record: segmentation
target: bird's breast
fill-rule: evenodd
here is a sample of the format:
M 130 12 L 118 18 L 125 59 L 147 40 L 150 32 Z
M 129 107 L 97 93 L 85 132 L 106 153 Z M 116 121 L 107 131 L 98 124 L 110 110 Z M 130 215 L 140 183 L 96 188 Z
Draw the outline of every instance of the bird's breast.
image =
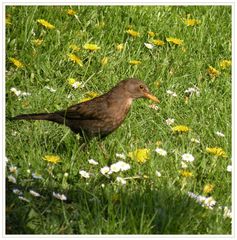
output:
M 132 102 L 132 98 L 127 99 L 122 101 L 116 101 L 110 106 L 111 110 L 110 112 L 113 113 L 110 116 L 110 121 L 112 125 L 116 128 L 117 127 L 123 122 L 127 115 L 130 109 Z

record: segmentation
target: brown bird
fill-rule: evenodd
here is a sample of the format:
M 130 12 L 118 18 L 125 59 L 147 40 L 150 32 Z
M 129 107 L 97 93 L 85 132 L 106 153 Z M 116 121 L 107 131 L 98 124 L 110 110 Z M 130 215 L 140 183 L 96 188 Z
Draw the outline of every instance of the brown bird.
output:
M 47 120 L 68 126 L 74 133 L 78 133 L 86 138 L 90 138 L 96 136 L 103 138 L 118 128 L 125 119 L 130 108 L 133 100 L 139 98 L 148 98 L 158 103 L 160 101 L 149 92 L 148 88 L 143 81 L 133 78 L 129 78 L 120 82 L 108 92 L 91 100 L 71 106 L 65 110 L 53 112 L 51 113 L 25 114 L 16 116 L 12 119 L 19 120 Z

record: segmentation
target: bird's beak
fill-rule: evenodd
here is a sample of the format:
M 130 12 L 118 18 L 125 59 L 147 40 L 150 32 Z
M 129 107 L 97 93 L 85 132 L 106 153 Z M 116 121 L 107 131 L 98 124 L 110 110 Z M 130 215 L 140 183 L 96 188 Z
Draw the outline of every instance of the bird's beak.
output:
M 144 96 L 149 99 L 150 99 L 155 102 L 160 103 L 160 100 L 156 97 L 153 95 L 149 93 L 144 93 Z

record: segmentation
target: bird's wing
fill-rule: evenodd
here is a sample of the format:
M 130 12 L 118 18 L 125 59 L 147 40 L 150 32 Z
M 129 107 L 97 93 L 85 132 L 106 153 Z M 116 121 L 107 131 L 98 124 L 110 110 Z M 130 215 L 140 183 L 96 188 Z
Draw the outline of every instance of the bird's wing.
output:
M 57 112 L 60 114 L 60 115 L 67 119 L 89 120 L 99 120 L 101 116 L 101 113 L 100 115 L 101 110 L 106 108 L 106 101 L 101 101 L 101 100 L 98 96 L 98 98 L 90 100 L 91 101 L 84 102 L 71 106 L 65 110 Z

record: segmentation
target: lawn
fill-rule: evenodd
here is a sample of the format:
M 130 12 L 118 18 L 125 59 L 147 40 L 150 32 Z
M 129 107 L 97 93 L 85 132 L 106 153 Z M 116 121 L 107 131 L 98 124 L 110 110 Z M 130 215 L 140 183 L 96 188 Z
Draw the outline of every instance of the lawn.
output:
M 64 126 L 44 121 L 12 121 L 6 118 L 6 234 L 13 234 L 231 234 L 231 187 L 231 128 L 231 51 L 232 47 L 231 32 L 231 6 L 6 6 L 6 73 L 5 77 L 6 97 L 6 116 L 11 117 L 19 114 L 30 113 L 50 112 L 63 109 L 79 102 L 88 100 L 108 91 L 121 80 L 130 77 L 136 77 L 143 80 L 149 87 L 150 91 L 161 100 L 160 104 L 155 104 L 146 99 L 139 99 L 134 102 L 131 110 L 122 126 L 102 141 L 93 138 L 85 148 L 80 147 L 80 138 Z

